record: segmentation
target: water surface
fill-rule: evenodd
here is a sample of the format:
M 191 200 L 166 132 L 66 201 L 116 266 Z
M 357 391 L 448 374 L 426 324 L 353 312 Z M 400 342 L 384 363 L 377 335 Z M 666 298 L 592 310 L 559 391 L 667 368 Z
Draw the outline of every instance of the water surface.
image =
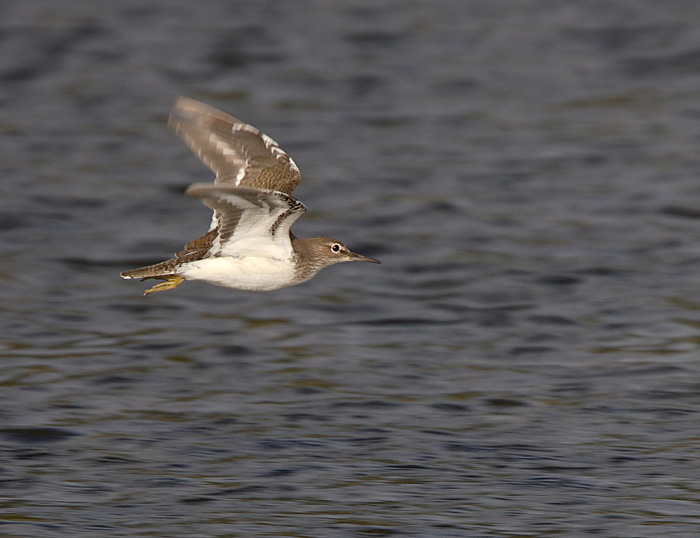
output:
M 698 536 L 700 499 L 697 482 L 700 405 L 700 295 L 697 284 L 700 231 L 700 119 L 698 58 L 700 5 L 691 1 L 554 3 L 542 0 L 509 2 L 130 2 L 4 2 L 0 8 L 0 93 L 4 150 L 0 158 L 0 300 L 0 440 L 3 493 L 0 503 L 0 534 L 11 536 L 297 536 L 310 537 L 383 536 L 612 536 L 619 537 Z M 268 294 L 248 294 L 195 283 L 143 298 L 143 285 L 117 277 L 126 268 L 165 259 L 208 226 L 209 210 L 182 195 L 187 185 L 211 176 L 165 126 L 170 106 L 179 94 L 204 100 L 252 123 L 280 142 L 300 166 L 304 179 L 296 192 L 310 210 L 294 227 L 297 235 L 332 235 L 384 265 L 346 264 L 326 270 L 308 284 Z

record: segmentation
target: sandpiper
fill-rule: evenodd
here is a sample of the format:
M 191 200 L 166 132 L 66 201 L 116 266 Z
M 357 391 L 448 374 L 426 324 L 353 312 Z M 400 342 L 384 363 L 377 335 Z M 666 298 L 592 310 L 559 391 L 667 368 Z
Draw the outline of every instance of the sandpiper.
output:
M 214 212 L 210 228 L 206 234 L 190 242 L 171 259 L 152 265 L 123 272 L 121 276 L 127 279 L 157 279 L 163 281 L 145 291 L 144 295 L 177 287 L 185 280 L 198 280 L 221 286 L 249 291 L 270 291 L 302 283 L 312 278 L 323 268 L 340 262 L 361 261 L 381 263 L 377 260 L 349 251 L 341 241 L 328 237 L 297 238 L 290 230 L 291 226 L 306 210 L 305 205 L 291 196 L 301 178 L 299 170 L 294 162 L 276 142 L 252 126 L 199 101 L 181 97 L 176 102 L 167 124 L 216 175 L 214 183 L 196 183 L 187 188 L 186 195 L 199 199 Z

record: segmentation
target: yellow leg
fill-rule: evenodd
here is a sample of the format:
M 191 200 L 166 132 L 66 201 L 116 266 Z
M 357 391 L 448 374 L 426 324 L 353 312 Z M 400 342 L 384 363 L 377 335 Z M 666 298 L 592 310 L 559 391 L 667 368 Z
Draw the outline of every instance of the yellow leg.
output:
M 175 288 L 182 283 L 185 279 L 181 276 L 173 275 L 174 276 L 162 277 L 164 281 L 159 283 L 152 287 L 144 291 L 144 295 L 148 295 L 155 292 L 168 290 Z

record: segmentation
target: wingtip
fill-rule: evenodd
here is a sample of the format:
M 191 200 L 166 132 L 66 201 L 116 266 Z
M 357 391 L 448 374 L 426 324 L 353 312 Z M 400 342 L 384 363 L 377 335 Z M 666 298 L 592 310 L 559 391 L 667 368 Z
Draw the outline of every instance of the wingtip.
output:
M 188 97 L 180 96 L 175 100 L 168 119 L 168 127 L 175 130 L 179 121 L 185 119 L 188 113 L 191 113 L 198 109 L 197 105 L 204 105 L 201 103 Z
M 184 96 L 180 96 L 174 101 L 168 121 L 168 127 L 175 129 L 179 120 L 186 120 L 193 114 L 207 112 L 209 106 L 201 102 Z
M 168 123 L 169 128 L 179 134 L 179 130 L 187 128 L 182 124 L 197 124 L 201 127 L 208 127 L 211 122 L 222 121 L 231 124 L 238 124 L 247 125 L 246 123 L 204 102 L 184 96 L 180 96 L 175 102 L 171 111 Z
M 173 109 L 188 109 L 195 108 L 203 106 L 208 106 L 200 101 L 184 96 L 179 96 L 175 101 L 173 105 Z
M 238 122 L 240 121 L 226 113 L 208 104 L 198 100 L 184 96 L 180 96 L 176 100 L 172 108 L 171 117 L 174 115 L 187 118 L 193 116 L 202 115 L 222 119 L 229 121 L 234 120 Z
M 195 198 L 199 198 L 205 192 L 214 190 L 218 187 L 213 183 L 206 183 L 200 182 L 192 184 L 186 189 L 185 194 L 187 196 Z

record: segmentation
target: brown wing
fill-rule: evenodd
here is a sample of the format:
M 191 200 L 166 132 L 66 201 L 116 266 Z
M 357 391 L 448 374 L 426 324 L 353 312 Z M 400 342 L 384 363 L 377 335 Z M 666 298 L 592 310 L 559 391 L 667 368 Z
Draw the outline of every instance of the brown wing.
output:
M 168 124 L 174 131 L 202 161 L 207 166 L 216 173 L 215 184 L 265 189 L 291 194 L 301 179 L 299 170 L 294 162 L 279 146 L 275 141 L 255 128 L 206 104 L 181 96 L 176 102 Z
M 213 243 L 217 236 L 218 232 L 218 228 L 212 229 L 202 236 L 186 244 L 183 250 L 176 253 L 176 258 L 186 258 L 188 262 L 203 258 L 208 253 L 211 248 Z

